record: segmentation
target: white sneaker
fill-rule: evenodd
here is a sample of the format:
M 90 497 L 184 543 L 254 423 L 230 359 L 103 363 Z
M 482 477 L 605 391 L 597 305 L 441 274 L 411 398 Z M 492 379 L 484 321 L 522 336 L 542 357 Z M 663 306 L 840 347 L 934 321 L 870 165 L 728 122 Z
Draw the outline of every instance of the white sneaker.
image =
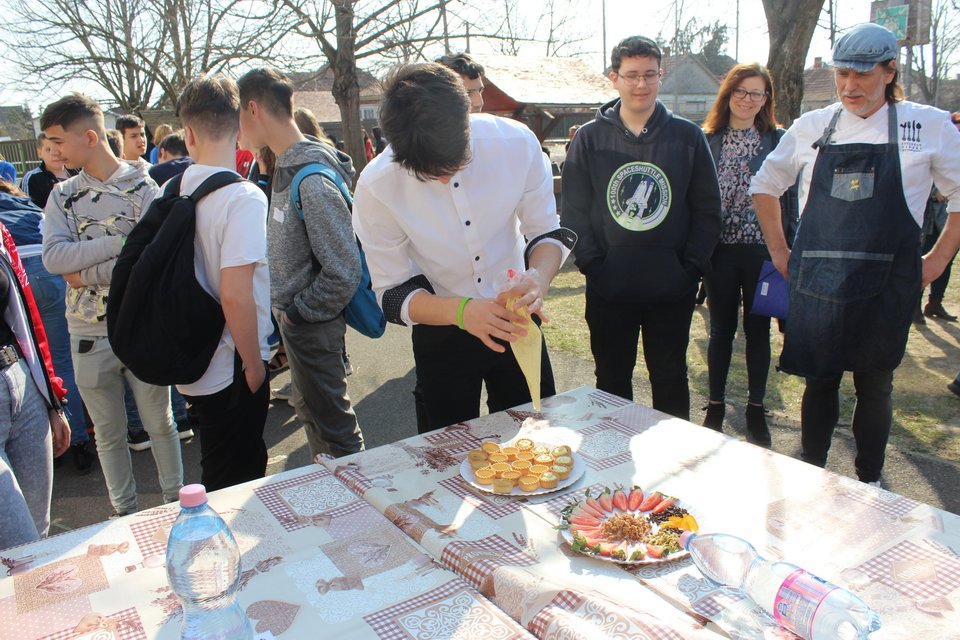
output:
M 866 482 L 867 485 L 879 488 L 883 488 L 882 485 L 881 480 L 875 480 L 877 481 Z
M 292 396 L 292 383 L 287 383 L 281 387 L 272 390 L 272 394 L 273 398 L 280 400 L 291 400 Z

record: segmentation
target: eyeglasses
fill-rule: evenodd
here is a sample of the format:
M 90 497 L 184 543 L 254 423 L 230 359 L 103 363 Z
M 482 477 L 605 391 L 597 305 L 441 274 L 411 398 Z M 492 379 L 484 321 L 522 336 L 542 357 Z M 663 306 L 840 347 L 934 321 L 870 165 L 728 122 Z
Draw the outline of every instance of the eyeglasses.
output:
M 644 73 L 628 74 L 624 75 L 624 74 L 617 73 L 618 77 L 622 79 L 626 85 L 633 87 L 638 86 L 641 80 L 643 80 L 645 85 L 649 85 L 657 81 L 662 75 L 662 70 L 658 70 L 656 71 L 648 71 Z
M 738 87 L 732 91 L 732 95 L 738 99 L 743 99 L 749 97 L 750 102 L 762 102 L 770 95 L 765 92 L 754 92 Z

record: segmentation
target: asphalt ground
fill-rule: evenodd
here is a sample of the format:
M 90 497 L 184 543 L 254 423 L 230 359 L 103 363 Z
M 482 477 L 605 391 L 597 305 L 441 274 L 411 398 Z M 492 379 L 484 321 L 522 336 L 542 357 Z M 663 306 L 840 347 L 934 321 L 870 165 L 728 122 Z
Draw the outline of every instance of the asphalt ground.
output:
M 412 392 L 415 383 L 409 328 L 390 325 L 382 338 L 373 341 L 350 330 L 347 337 L 347 349 L 356 372 L 348 378 L 348 388 L 369 449 L 415 435 L 416 425 Z M 884 473 L 884 486 L 893 492 L 960 514 L 960 466 L 949 461 L 890 447 Z M 68 455 L 55 471 L 50 535 L 106 520 L 112 512 L 99 466 L 82 476 L 74 468 Z M 287 401 L 273 400 L 264 432 L 269 451 L 268 475 L 310 464 L 310 455 L 303 430 Z M 553 350 L 551 356 L 557 387 L 561 391 L 594 384 L 593 362 Z M 150 451 L 131 453 L 139 495 L 140 508 L 145 509 L 162 503 L 154 462 Z M 774 451 L 799 457 L 799 416 L 773 415 L 770 420 Z M 852 477 L 854 450 L 849 425 L 841 425 L 835 436 L 827 469 Z M 182 442 L 185 483 L 198 482 L 200 477 L 199 442 L 195 439 Z M 745 433 L 743 407 L 727 406 L 728 435 L 743 438 Z M 642 404 L 650 405 L 650 393 L 642 361 L 635 374 L 635 399 Z M 691 417 L 694 422 L 702 419 L 706 398 L 693 396 L 691 402 Z M 290 380 L 286 371 L 275 377 L 271 386 L 278 387 Z

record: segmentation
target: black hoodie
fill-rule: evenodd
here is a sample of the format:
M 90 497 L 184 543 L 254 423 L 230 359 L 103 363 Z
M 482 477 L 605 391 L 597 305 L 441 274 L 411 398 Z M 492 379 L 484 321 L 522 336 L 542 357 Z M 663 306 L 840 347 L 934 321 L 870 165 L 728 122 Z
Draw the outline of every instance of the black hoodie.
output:
M 574 251 L 577 266 L 587 277 L 587 285 L 608 302 L 658 303 L 680 301 L 693 292 L 701 275 L 709 271 L 710 259 L 721 232 L 720 193 L 715 167 L 706 139 L 696 124 L 672 114 L 659 100 L 641 136 L 634 135 L 621 121 L 619 98 L 599 108 L 595 121 L 581 127 L 571 143 L 562 172 L 562 223 L 580 236 Z

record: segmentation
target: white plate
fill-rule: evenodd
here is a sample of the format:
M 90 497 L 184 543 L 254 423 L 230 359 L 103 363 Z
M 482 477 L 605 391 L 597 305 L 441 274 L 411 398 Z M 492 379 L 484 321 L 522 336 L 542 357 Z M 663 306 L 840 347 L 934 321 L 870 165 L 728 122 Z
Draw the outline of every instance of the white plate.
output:
M 584 473 L 586 469 L 586 464 L 580 456 L 575 453 L 571 453 L 574 463 L 570 473 L 567 479 L 559 481 L 556 487 L 548 489 L 539 489 L 535 491 L 523 491 L 516 485 L 511 493 L 500 493 L 493 491 L 492 485 L 483 485 L 476 482 L 475 474 L 467 459 L 462 462 L 460 468 L 460 474 L 466 481 L 474 487 L 480 490 L 494 495 L 511 496 L 534 496 L 546 494 L 558 491 L 566 488 L 577 482 Z
M 681 548 L 681 550 L 670 554 L 660 558 L 653 558 L 645 555 L 643 559 L 639 560 L 623 560 L 615 559 L 611 557 L 582 551 L 577 552 L 582 555 L 604 561 L 618 564 L 629 565 L 644 565 L 668 562 L 688 556 L 689 552 Z M 573 543 L 573 533 L 568 529 L 561 529 L 560 532 L 566 543 L 572 547 Z M 620 513 L 626 513 L 643 514 L 638 510 L 630 510 L 624 511 L 614 508 L 614 511 L 609 515 L 614 515 Z M 629 547 L 630 551 L 627 554 L 628 559 L 631 552 L 641 546 L 645 547 L 644 543 L 638 543 Z M 654 533 L 659 529 L 659 524 L 651 522 L 654 528 Z M 676 506 L 687 508 L 681 501 L 677 501 Z

